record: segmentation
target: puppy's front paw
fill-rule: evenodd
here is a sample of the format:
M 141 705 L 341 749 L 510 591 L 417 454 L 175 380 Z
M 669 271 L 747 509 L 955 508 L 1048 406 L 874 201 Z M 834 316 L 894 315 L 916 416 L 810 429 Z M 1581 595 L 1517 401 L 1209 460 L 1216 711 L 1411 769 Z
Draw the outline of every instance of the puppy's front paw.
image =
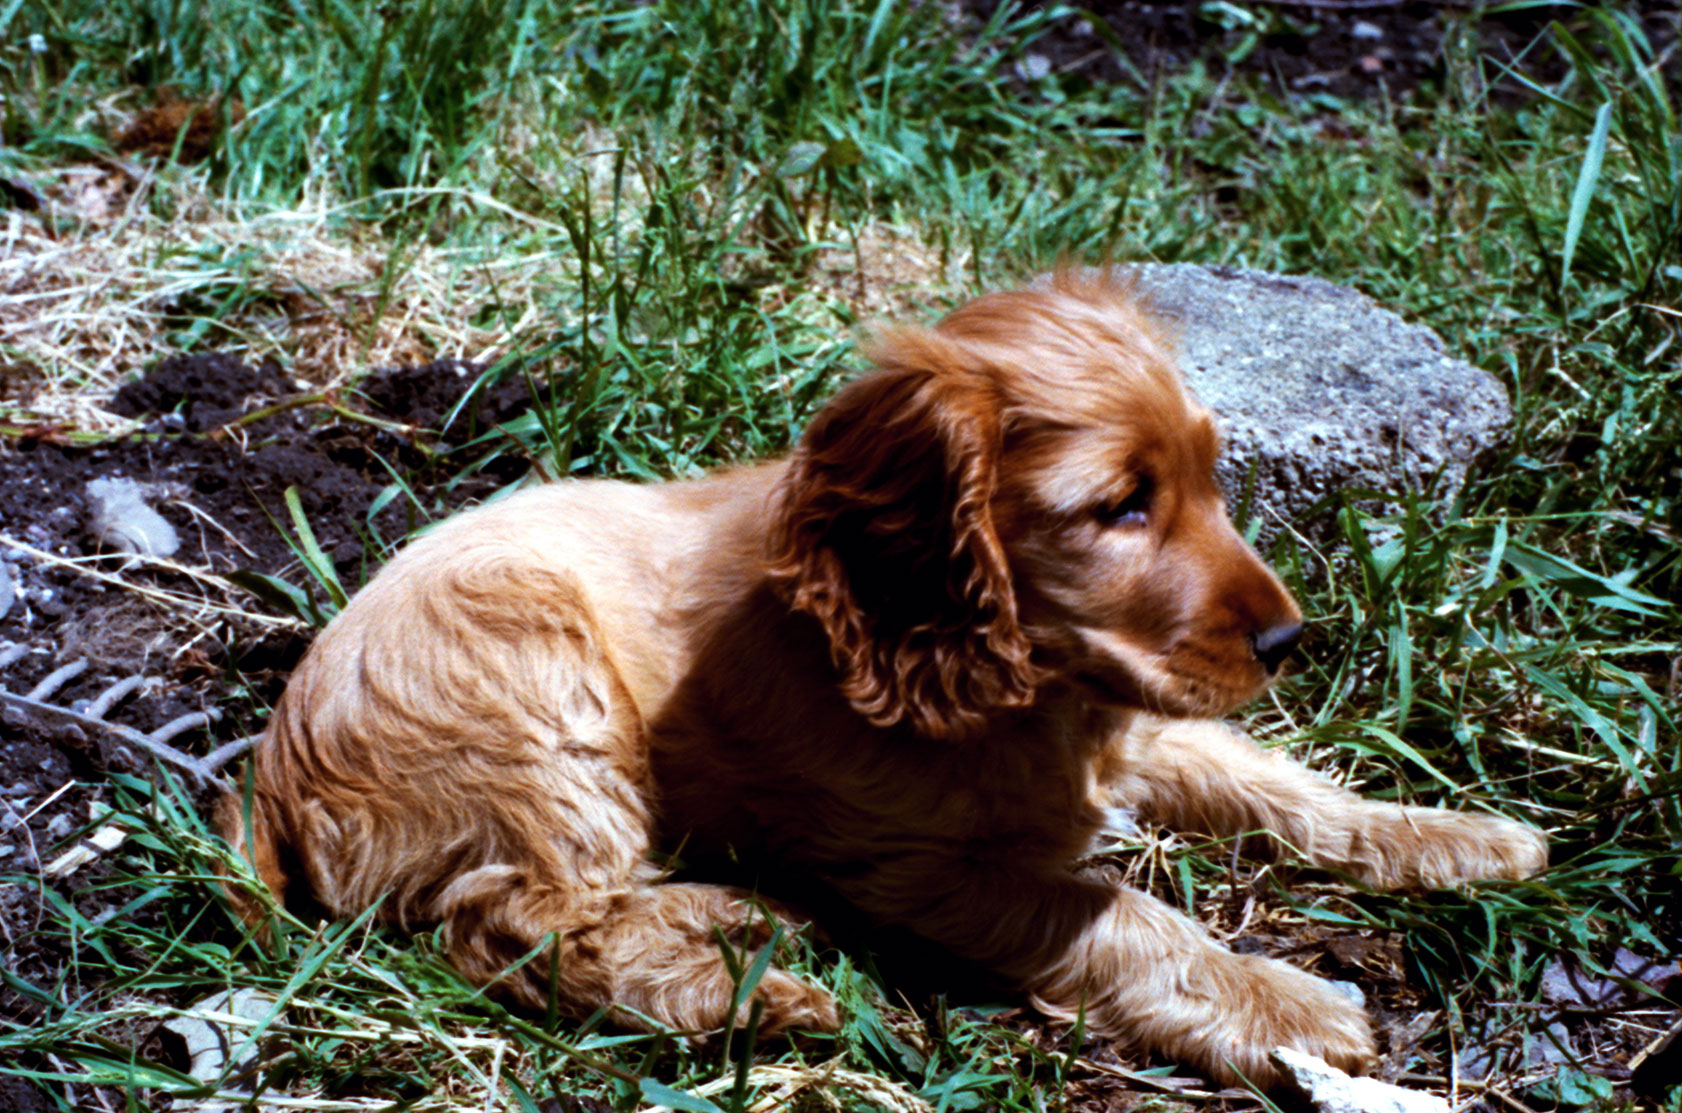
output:
M 1377 1060 L 1376 1046 L 1365 1011 L 1331 984 L 1287 964 L 1257 956 L 1227 955 L 1219 965 L 1224 999 L 1186 1057 L 1210 1072 L 1218 1080 L 1229 1085 L 1246 1082 L 1264 1088 L 1274 1088 L 1281 1079 L 1269 1056 L 1275 1048 L 1285 1047 L 1311 1054 L 1348 1073 L 1365 1074 Z
M 1483 880 L 1520 880 L 1543 870 L 1549 861 L 1545 835 L 1534 827 L 1496 817 L 1409 807 L 1394 809 L 1368 832 L 1368 844 L 1352 872 L 1380 888 L 1449 888 L 1462 883 Z
M 1545 835 L 1537 828 L 1500 818 L 1469 816 L 1465 819 L 1473 826 L 1461 845 L 1444 846 L 1439 859 L 1428 852 L 1421 871 L 1424 883 L 1438 888 L 1475 880 L 1522 880 L 1547 868 L 1549 855 Z

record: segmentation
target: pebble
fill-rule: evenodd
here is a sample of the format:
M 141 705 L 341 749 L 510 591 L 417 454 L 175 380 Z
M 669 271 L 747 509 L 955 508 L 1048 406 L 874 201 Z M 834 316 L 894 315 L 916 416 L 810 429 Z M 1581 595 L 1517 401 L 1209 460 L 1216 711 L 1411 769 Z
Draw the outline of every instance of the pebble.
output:
M 1018 76 L 1026 81 L 1038 81 L 1049 75 L 1052 67 L 1050 59 L 1046 55 L 1031 53 L 1023 57 L 1017 64 L 1015 68 Z
M 89 481 L 85 488 L 90 506 L 90 529 L 101 541 L 115 549 L 148 557 L 169 557 L 180 548 L 180 539 L 173 527 L 147 503 L 141 485 L 131 478 L 102 478 Z

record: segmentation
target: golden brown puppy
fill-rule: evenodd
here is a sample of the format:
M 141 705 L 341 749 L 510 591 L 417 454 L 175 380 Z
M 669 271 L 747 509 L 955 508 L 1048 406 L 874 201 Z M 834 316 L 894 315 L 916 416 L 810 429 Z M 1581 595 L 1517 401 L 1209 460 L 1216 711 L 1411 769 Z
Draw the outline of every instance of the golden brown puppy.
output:
M 683 483 L 566 482 L 529 490 L 445 523 L 391 562 L 323 633 L 296 674 L 257 753 L 251 832 L 236 792 L 223 805 L 223 828 L 278 894 L 297 884 L 336 914 L 370 907 L 403 924 L 443 923 L 453 962 L 475 982 L 491 982 L 554 932 L 558 971 L 537 960 L 505 978 L 506 992 L 538 1006 L 553 976 L 567 1008 L 694 1031 L 726 1025 L 732 985 L 712 928 L 753 935 L 743 891 L 664 881 L 649 856 L 662 846 L 780 863 L 824 882 L 878 923 L 903 926 L 1010 979 L 1044 1011 L 1194 1065 L 1221 1080 L 1272 1081 L 1267 1051 L 1285 1044 L 1359 1071 L 1375 1056 L 1364 1013 L 1327 984 L 1284 963 L 1228 952 L 1183 915 L 1144 894 L 1072 872 L 1110 805 L 1221 837 L 1265 829 L 1309 860 L 1381 886 L 1443 886 L 1474 878 L 1521 878 L 1546 864 L 1544 838 L 1533 828 L 1490 817 L 1368 803 L 1205 719 L 1230 712 L 1267 685 L 1298 636 L 1300 614 L 1286 590 L 1231 528 L 1213 477 L 1218 435 L 1119 277 L 1063 274 L 1043 288 L 981 297 L 933 328 L 888 331 L 869 350 L 877 370 L 847 386 L 814 420 L 791 458 Z M 822 990 L 773 969 L 759 987 L 767 1029 L 835 1027 L 835 1004 Z

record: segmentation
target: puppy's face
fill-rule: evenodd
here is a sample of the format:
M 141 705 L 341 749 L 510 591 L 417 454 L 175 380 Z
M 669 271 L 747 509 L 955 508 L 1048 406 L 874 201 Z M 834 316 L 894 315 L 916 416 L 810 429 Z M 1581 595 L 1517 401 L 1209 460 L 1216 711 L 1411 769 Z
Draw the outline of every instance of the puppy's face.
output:
M 1181 715 L 1217 716 L 1228 713 L 1264 689 L 1297 639 L 1301 615 L 1285 587 L 1233 530 L 1213 474 L 1220 442 L 1211 415 L 1188 396 L 1151 324 L 1127 303 L 1090 305 L 1074 301 L 1018 327 L 995 357 L 1006 415 L 993 505 L 995 527 L 1009 558 L 1021 627 L 1052 670 L 1083 686 L 1098 699 Z M 961 333 L 978 331 L 960 318 L 948 323 Z
M 1212 476 L 1218 440 L 1209 415 L 1189 406 L 1180 413 L 1158 413 L 1153 421 L 1025 431 L 1007 448 L 998 501 L 1001 534 L 1011 555 L 1022 625 L 1037 646 L 1054 657 L 1056 670 L 1091 689 L 1098 698 L 1180 715 L 1222 716 L 1256 695 L 1273 676 L 1301 618 L 1284 587 L 1234 531 Z
M 879 370 L 851 384 L 814 419 L 789 465 L 773 524 L 769 572 L 794 609 L 815 618 L 827 636 L 843 692 L 861 714 L 881 727 L 904 722 L 927 736 L 957 738 L 982 730 L 996 710 L 1030 706 L 1054 676 L 1081 686 L 1096 700 L 1183 715 L 1221 715 L 1253 696 L 1266 684 L 1296 640 L 1301 617 L 1284 587 L 1232 530 L 1213 477 L 1218 441 L 1210 415 L 1187 396 L 1168 354 L 1122 280 L 1060 274 L 1050 287 L 980 297 L 931 329 L 898 329 L 882 335 L 870 350 Z

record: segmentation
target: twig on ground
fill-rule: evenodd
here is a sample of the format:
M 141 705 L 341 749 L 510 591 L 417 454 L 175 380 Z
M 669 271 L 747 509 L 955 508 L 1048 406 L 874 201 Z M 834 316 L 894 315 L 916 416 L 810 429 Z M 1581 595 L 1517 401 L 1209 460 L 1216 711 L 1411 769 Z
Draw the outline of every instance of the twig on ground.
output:
M 1076 1065 L 1084 1069 L 1137 1084 L 1155 1092 L 1193 1100 L 1205 1101 L 1238 1097 L 1253 1097 L 1247 1090 L 1210 1090 L 1203 1088 L 1206 1084 L 1202 1080 L 1173 1076 L 1157 1076 L 1097 1062 L 1084 1057 L 1076 1060 Z
M 64 568 L 148 598 L 176 609 L 198 609 L 274 627 L 294 627 L 302 624 L 298 619 L 265 614 L 146 586 L 87 566 L 85 562 L 64 557 L 33 546 L 7 535 L 0 535 L 0 545 L 24 552 L 45 563 Z M 147 557 L 146 563 L 182 574 L 206 586 L 214 587 L 235 599 L 245 595 L 244 591 L 220 576 L 167 560 Z
M 205 757 L 195 757 L 168 744 L 168 740 L 184 732 L 220 720 L 221 712 L 214 708 L 179 716 L 149 733 L 105 720 L 103 716 L 121 699 L 143 683 L 139 676 L 126 677 L 108 688 L 84 711 L 48 702 L 53 693 L 88 667 L 88 662 L 84 659 L 62 667 L 45 678 L 26 696 L 0 689 L 0 698 L 15 706 L 62 716 L 84 725 L 101 728 L 163 761 L 187 771 L 202 786 L 213 784 L 222 766 L 254 745 L 255 735 L 224 744 Z

